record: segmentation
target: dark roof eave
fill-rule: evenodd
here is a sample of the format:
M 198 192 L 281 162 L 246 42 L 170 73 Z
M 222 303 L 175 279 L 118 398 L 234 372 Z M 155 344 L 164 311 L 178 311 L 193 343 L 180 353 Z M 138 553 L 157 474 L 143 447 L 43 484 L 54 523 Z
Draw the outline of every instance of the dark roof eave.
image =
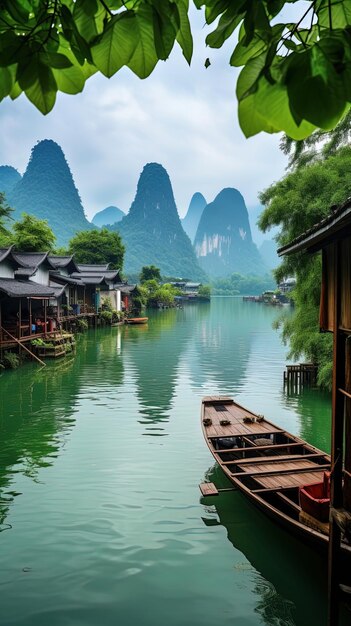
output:
M 326 245 L 332 240 L 335 239 L 341 230 L 345 236 L 345 227 L 351 227 L 351 198 L 349 198 L 331 214 L 319 222 L 307 231 L 296 238 L 288 244 L 282 247 L 277 250 L 279 256 L 289 255 L 293 253 L 305 251 L 314 252 L 319 250 Z

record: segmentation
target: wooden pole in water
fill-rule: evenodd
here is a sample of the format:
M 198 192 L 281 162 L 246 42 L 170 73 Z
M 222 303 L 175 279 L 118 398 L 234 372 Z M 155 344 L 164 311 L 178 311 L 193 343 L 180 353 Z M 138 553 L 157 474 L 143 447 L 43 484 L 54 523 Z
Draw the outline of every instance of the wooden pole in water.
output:
M 44 329 L 46 335 L 47 333 L 47 301 L 45 298 L 44 303 Z
M 46 366 L 45 362 L 44 362 L 32 352 L 23 344 L 15 337 L 10 333 L 8 331 L 1 327 L 1 330 L 5 333 L 14 341 L 19 344 L 20 348 L 22 348 L 26 351 L 36 360 L 43 366 Z
M 343 477 L 342 466 L 343 460 L 342 456 L 344 427 L 344 398 L 339 389 L 344 388 L 345 376 L 345 341 L 339 329 L 340 319 L 341 292 L 340 287 L 340 258 L 339 243 L 335 242 L 333 248 L 334 311 L 333 336 L 333 372 L 332 395 L 332 416 L 331 475 L 331 510 L 341 508 L 343 504 L 343 494 L 342 485 Z M 339 578 L 340 564 L 341 532 L 335 517 L 331 514 L 329 540 L 328 569 L 328 626 L 337 626 L 339 621 Z
M 29 298 L 29 332 L 30 336 L 32 333 L 32 305 L 31 298 Z

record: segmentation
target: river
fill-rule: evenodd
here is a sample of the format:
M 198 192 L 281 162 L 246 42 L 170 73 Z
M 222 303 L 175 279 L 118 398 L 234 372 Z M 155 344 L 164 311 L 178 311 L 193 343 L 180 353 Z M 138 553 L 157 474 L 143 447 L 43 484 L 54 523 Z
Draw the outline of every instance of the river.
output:
M 268 520 L 235 491 L 204 502 L 197 484 L 214 479 L 217 484 L 226 484 L 203 440 L 200 425 L 200 400 L 203 395 L 231 394 L 241 403 L 321 448 L 329 451 L 330 396 L 313 390 L 290 396 L 283 390 L 283 373 L 287 352 L 272 324 L 282 310 L 234 298 L 213 298 L 211 304 L 193 305 L 181 309 L 150 313 L 148 326 L 93 329 L 78 338 L 76 356 L 41 368 L 32 362 L 13 372 L 5 371 L 0 378 L 1 473 L 0 528 L 1 557 L 0 576 L 1 601 L 0 626 L 203 626 L 324 626 L 326 613 L 325 568 L 319 556 Z

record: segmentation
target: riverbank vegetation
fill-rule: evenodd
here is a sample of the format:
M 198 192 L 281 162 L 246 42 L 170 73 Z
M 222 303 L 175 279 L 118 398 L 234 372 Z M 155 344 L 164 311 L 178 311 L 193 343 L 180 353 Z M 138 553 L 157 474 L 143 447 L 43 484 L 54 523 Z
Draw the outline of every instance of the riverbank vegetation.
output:
M 100 230 L 95 229 L 91 230 L 78 232 L 70 241 L 68 250 L 70 254 L 74 254 L 76 262 L 87 264 L 109 264 L 110 269 L 117 269 L 122 270 L 123 264 L 125 249 L 120 236 L 117 232 L 110 232 L 106 227 Z
M 175 305 L 175 296 L 180 293 L 174 286 L 169 283 L 162 283 L 161 278 L 160 269 L 153 265 L 141 267 L 142 269 L 139 277 L 140 283 L 137 287 L 137 294 L 133 296 L 133 301 L 137 313 L 148 307 L 170 307 Z
M 351 148 L 347 145 L 350 126 L 350 117 L 331 134 L 319 134 L 309 142 L 297 145 L 285 141 L 284 148 L 295 148 L 288 175 L 261 193 L 260 200 L 265 208 L 259 219 L 259 225 L 264 232 L 274 226 L 280 226 L 280 232 L 276 237 L 278 246 L 283 246 L 308 229 L 330 213 L 330 207 L 345 201 L 351 194 Z M 291 295 L 295 304 L 294 316 L 287 318 L 282 317 L 278 322 L 283 338 L 290 346 L 289 358 L 297 359 L 303 357 L 319 364 L 318 385 L 331 389 L 332 365 L 332 337 L 328 334 L 319 334 L 319 305 L 321 282 L 321 255 L 305 255 L 300 253 L 283 258 L 281 264 L 274 272 L 278 281 L 287 276 L 296 275 L 296 286 Z
M 265 291 L 276 289 L 276 282 L 272 274 L 268 274 L 262 277 L 262 276 L 249 275 L 245 276 L 238 273 L 235 273 L 227 278 L 219 279 L 211 285 L 211 291 L 213 295 L 222 295 L 226 296 L 243 295 L 258 295 Z

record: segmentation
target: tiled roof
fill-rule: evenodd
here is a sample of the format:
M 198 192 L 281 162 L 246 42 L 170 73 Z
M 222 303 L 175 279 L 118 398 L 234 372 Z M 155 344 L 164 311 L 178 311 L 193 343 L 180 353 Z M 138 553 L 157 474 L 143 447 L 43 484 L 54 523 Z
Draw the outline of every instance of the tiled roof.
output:
M 50 290 L 51 288 L 54 292 L 56 298 L 60 297 L 63 293 L 65 289 L 66 285 L 54 286 L 56 285 L 50 285 Z
M 89 271 L 89 272 L 81 270 L 80 272 L 74 272 L 72 273 L 72 277 L 77 278 L 81 277 L 83 281 L 85 276 L 86 277 L 99 277 L 103 276 L 106 280 L 112 281 L 116 279 L 120 282 L 119 270 L 103 270 Z
M 78 267 L 74 260 L 73 255 L 51 255 L 51 253 L 48 257 L 50 262 L 58 269 L 61 268 L 66 268 L 70 267 L 70 272 L 74 272 L 78 271 Z
M 11 297 L 41 297 L 45 298 L 54 297 L 54 292 L 52 288 L 35 283 L 29 280 L 23 281 L 7 278 L 0 278 L 0 291 Z
M 10 254 L 13 249 L 13 246 L 11 246 L 4 248 L 0 248 L 0 262 L 6 259 L 9 254 Z
M 123 284 L 117 286 L 120 290 L 122 294 L 129 294 L 133 292 L 135 290 L 136 286 L 137 285 L 133 285 Z
M 50 261 L 48 257 L 49 253 L 48 252 L 44 253 L 28 252 L 14 252 L 13 256 L 20 266 L 27 267 L 33 267 L 37 268 L 40 264 L 41 265 L 45 260 L 53 270 L 55 267 Z
M 50 281 L 52 281 L 61 284 L 79 285 L 84 286 L 84 285 L 83 281 L 79 278 L 74 278 L 71 276 L 67 276 L 63 275 L 58 272 L 54 271 L 55 272 L 52 271 L 48 274 L 50 274 Z
M 29 277 L 33 275 L 35 273 L 36 269 L 35 267 L 21 267 L 17 269 L 16 269 L 14 273 L 15 277 Z
M 351 221 L 351 198 L 348 198 L 343 204 L 335 207 L 331 207 L 331 213 L 325 218 L 303 233 L 286 245 L 277 250 L 279 255 L 284 255 L 313 248 L 317 250 L 321 248 L 322 244 L 325 245 L 329 239 L 333 238 L 339 233 L 350 227 Z
M 107 271 L 109 268 L 109 263 L 105 264 L 96 264 L 98 265 L 92 264 L 78 264 L 77 266 L 79 271 L 82 272 L 90 272 L 103 271 Z
M 103 284 L 107 285 L 106 281 L 104 276 L 86 275 L 81 274 L 81 281 L 86 285 L 92 285 L 96 284 L 97 285 Z

